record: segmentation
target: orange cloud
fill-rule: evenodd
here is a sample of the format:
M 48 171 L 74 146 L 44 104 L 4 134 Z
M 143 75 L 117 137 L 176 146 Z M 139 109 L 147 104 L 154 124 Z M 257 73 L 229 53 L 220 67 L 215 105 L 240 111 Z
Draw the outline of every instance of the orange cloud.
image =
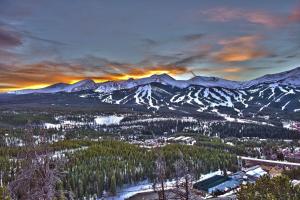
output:
M 268 55 L 268 52 L 258 47 L 257 46 L 257 41 L 261 39 L 261 37 L 257 36 L 253 35 L 255 36 L 243 36 L 228 40 L 222 40 L 218 43 L 224 47 L 219 51 L 215 53 L 213 53 L 213 58 L 218 61 L 221 62 L 241 62 L 250 60 L 254 59 Z
M 227 73 L 236 73 L 246 71 L 246 69 L 241 67 L 209 67 L 205 68 L 199 68 L 198 71 L 206 72 L 215 73 L 222 73 L 220 74 Z
M 285 20 L 282 16 L 279 16 L 268 14 L 264 12 L 260 11 L 255 11 L 253 12 L 247 12 L 243 15 L 242 16 L 247 20 L 252 23 L 259 24 L 271 27 L 276 27 L 280 26 L 284 24 Z
M 52 84 L 61 82 L 68 83 L 73 83 L 85 79 L 92 79 L 97 82 L 101 82 L 115 80 L 126 80 L 130 78 L 141 78 L 156 74 L 166 73 L 172 75 L 176 75 L 184 73 L 188 71 L 187 67 L 181 66 L 162 65 L 156 66 L 147 66 L 143 67 L 124 65 L 123 70 L 121 65 L 115 66 L 117 65 L 110 66 L 113 70 L 113 72 L 104 71 L 102 67 L 90 67 L 76 64 L 45 62 L 28 65 L 6 66 L 0 66 L 1 73 L 0 76 L 0 92 L 9 91 L 19 89 L 31 89 L 44 87 Z M 107 65 L 104 70 L 107 70 Z
M 293 10 L 292 11 L 289 17 L 288 18 L 290 22 L 300 22 L 300 6 L 297 7 Z
M 291 19 L 296 18 L 298 18 L 298 14 L 297 10 L 293 11 L 294 12 L 290 15 L 292 16 L 275 14 L 259 10 L 247 10 L 235 8 L 221 7 L 216 7 L 218 8 L 214 8 L 206 10 L 201 12 L 201 14 L 206 16 L 209 20 L 219 22 L 226 22 L 240 20 L 246 21 L 250 23 L 262 25 L 269 27 L 277 27 L 285 25 L 288 23 L 294 21 Z
M 240 78 L 240 76 L 236 75 L 231 75 L 233 74 L 229 75 L 225 75 L 224 78 L 228 80 L 239 80 Z
M 194 69 L 190 72 L 195 76 L 196 76 L 200 74 L 206 74 L 210 76 L 213 76 L 222 77 L 228 80 L 239 80 L 241 79 L 241 75 L 243 75 L 243 73 L 248 71 L 252 69 L 246 66 L 234 66 L 226 65 L 221 67 L 219 66 L 202 67 L 200 68 Z
M 109 73 L 102 76 L 94 79 L 95 81 L 99 82 L 115 80 L 126 80 L 130 78 L 132 78 L 137 79 L 147 77 L 156 74 L 163 74 L 165 73 L 171 75 L 177 75 L 182 74 L 188 72 L 188 71 L 187 67 L 182 66 L 166 65 L 160 65 L 156 66 L 153 66 L 141 68 L 137 67 L 132 68 L 125 73 Z

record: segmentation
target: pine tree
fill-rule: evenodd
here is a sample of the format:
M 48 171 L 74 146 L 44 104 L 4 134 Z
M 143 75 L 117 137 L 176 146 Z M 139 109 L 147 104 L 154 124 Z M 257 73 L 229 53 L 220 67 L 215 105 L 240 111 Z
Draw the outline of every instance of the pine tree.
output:
M 25 158 L 23 158 L 24 162 L 23 161 L 22 167 L 17 174 L 15 179 L 9 184 L 9 190 L 13 199 L 25 200 L 30 199 L 34 199 L 53 200 L 57 195 L 57 190 L 56 185 L 60 180 L 62 176 L 61 167 L 62 162 L 52 160 L 48 151 L 46 143 L 43 143 L 43 155 L 38 155 L 37 151 L 34 146 L 33 139 L 29 137 L 33 135 L 29 133 L 27 138 L 28 144 L 28 151 Z M 44 142 L 46 141 L 45 137 L 44 135 L 42 141 Z
M 65 194 L 63 186 L 63 184 L 60 180 L 57 184 L 57 192 L 58 190 L 57 195 L 57 200 L 66 200 Z
M 179 158 L 175 163 L 174 165 L 176 173 L 176 189 L 174 190 L 175 194 L 175 195 L 179 196 L 180 199 L 189 200 L 190 198 L 190 192 L 192 184 L 193 174 L 191 169 L 188 164 L 184 159 L 184 157 L 183 153 L 179 150 Z
M 290 181 L 288 177 L 284 176 L 278 176 L 271 179 L 269 176 L 264 176 L 258 180 L 255 184 L 248 184 L 244 186 L 243 185 L 237 195 L 237 199 L 240 200 L 254 200 L 258 199 L 271 200 L 293 200 L 300 199 L 300 190 L 299 186 L 293 186 Z
M 110 188 L 109 188 L 112 195 L 116 195 L 116 191 L 117 193 L 116 188 L 116 180 L 115 173 L 113 173 L 110 180 Z
M 165 158 L 161 152 L 158 152 L 157 154 L 157 158 L 155 162 L 155 182 L 153 186 L 155 192 L 156 191 L 158 194 L 159 200 L 165 200 L 167 199 L 165 191 L 165 187 L 164 183 L 166 178 L 166 163 Z

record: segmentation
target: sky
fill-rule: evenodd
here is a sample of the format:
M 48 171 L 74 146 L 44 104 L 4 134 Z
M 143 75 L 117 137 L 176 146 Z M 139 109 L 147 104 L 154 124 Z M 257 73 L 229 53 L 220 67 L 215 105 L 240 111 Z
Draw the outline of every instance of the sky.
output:
M 28 88 L 38 88 L 60 82 L 71 83 L 84 79 L 92 79 L 98 82 L 114 80 L 125 80 L 129 78 L 140 78 L 156 74 L 166 73 L 178 79 L 188 79 L 194 76 L 215 76 L 232 80 L 249 80 L 263 75 L 292 69 L 300 66 L 300 0 L 198 0 L 59 0 L 0 0 L 0 92 Z

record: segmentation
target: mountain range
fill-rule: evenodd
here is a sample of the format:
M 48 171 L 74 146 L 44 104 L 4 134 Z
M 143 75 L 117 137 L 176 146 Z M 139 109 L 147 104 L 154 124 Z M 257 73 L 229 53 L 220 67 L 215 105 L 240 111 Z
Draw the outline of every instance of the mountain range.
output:
M 153 111 L 164 110 L 183 113 L 196 112 L 206 112 L 215 113 L 219 115 L 228 114 L 233 114 L 239 116 L 253 116 L 259 114 L 265 114 L 275 116 L 290 113 L 300 115 L 300 67 L 292 70 L 275 74 L 269 74 L 253 80 L 247 81 L 234 81 L 213 77 L 197 76 L 188 80 L 177 80 L 166 74 L 154 75 L 146 78 L 136 79 L 130 79 L 123 81 L 112 81 L 101 83 L 96 83 L 92 80 L 83 80 L 73 84 L 58 83 L 45 88 L 33 90 L 21 90 L 10 92 L 11 99 L 26 95 L 26 99 L 30 101 L 30 95 L 45 94 L 50 94 L 58 99 L 60 94 L 68 94 L 97 103 L 120 105 L 138 107 Z
M 137 79 L 130 79 L 123 81 L 110 81 L 102 83 L 96 83 L 92 80 L 88 80 L 90 79 L 80 81 L 73 84 L 59 83 L 44 88 L 38 89 L 32 89 L 20 90 L 9 92 L 11 94 L 19 94 L 42 93 L 72 92 L 88 90 L 94 90 L 97 92 L 111 92 L 117 90 L 134 88 L 135 87 L 151 83 L 160 83 L 162 84 L 180 88 L 187 88 L 188 86 L 195 85 L 207 87 L 221 87 L 229 89 L 244 89 L 252 87 L 250 86 L 258 85 L 264 83 L 278 83 L 281 85 L 288 85 L 296 87 L 300 87 L 300 67 L 299 67 L 292 70 L 275 74 L 269 74 L 250 81 L 235 81 L 223 79 L 216 77 L 196 76 L 188 80 L 177 80 L 166 74 L 157 75 L 153 75 L 149 77 L 145 78 Z

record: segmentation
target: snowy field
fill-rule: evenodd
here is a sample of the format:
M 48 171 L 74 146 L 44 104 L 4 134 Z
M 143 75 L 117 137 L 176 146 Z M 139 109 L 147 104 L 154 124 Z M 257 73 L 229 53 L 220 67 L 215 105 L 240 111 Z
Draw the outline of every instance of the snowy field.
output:
M 140 193 L 151 192 L 153 191 L 153 186 L 152 188 L 153 183 L 150 183 L 146 181 L 145 181 L 138 184 L 131 186 L 125 187 L 118 192 L 116 196 L 107 198 L 107 200 L 123 200 L 133 196 Z M 220 170 L 213 172 L 203 175 L 202 175 L 200 179 L 196 181 L 193 182 L 196 182 L 201 181 L 207 179 L 216 175 L 222 175 L 223 172 Z M 165 189 L 169 189 L 175 187 L 176 181 L 174 180 L 170 181 L 165 182 Z
M 56 121 L 57 120 L 60 122 L 56 124 L 50 123 L 44 123 L 44 128 L 49 129 L 55 129 L 66 128 L 79 127 L 87 125 L 99 125 L 97 126 L 106 125 L 119 125 L 122 119 L 124 119 L 124 116 L 111 115 L 109 116 L 95 116 L 93 121 L 81 121 L 66 120 L 60 117 L 56 117 Z
M 119 125 L 121 121 L 124 117 L 122 116 L 110 115 L 112 116 L 97 116 L 94 121 L 96 121 L 94 122 L 98 125 Z

